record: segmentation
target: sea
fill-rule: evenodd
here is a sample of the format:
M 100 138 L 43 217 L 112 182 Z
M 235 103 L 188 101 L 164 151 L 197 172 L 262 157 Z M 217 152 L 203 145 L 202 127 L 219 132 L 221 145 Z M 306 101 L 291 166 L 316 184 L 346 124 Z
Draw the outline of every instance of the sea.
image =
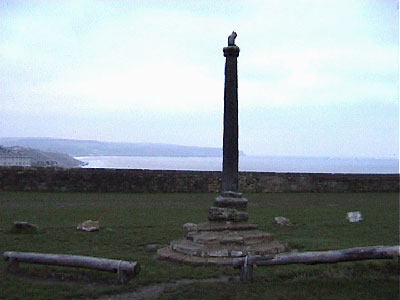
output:
M 282 172 L 305 173 L 359 173 L 388 174 L 399 173 L 399 160 L 396 158 L 341 158 L 319 157 L 289 157 L 267 156 L 240 156 L 239 161 L 239 171 L 266 172 Z M 126 169 L 170 170 L 218 171 L 222 171 L 222 157 L 159 157 L 137 156 L 81 156 L 75 158 L 87 164 L 82 168 L 103 168 Z

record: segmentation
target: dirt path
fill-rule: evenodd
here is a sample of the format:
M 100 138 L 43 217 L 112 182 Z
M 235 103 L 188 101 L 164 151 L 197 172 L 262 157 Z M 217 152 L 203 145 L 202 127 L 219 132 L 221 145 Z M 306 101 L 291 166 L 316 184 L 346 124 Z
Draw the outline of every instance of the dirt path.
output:
M 172 283 L 163 283 L 146 286 L 138 289 L 137 291 L 128 293 L 113 295 L 103 296 L 97 299 L 100 300 L 136 300 L 159 296 L 163 293 L 166 288 L 179 286 L 180 285 L 184 285 L 194 283 L 215 283 L 219 282 L 224 283 L 233 279 L 227 276 L 222 276 L 218 278 L 202 279 L 182 279 Z M 232 280 L 239 280 L 236 277 Z

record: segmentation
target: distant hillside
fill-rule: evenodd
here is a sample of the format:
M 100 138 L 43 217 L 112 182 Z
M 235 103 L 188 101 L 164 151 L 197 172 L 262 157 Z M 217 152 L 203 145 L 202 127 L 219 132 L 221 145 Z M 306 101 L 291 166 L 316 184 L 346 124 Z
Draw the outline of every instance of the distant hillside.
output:
M 15 146 L 28 147 L 45 151 L 66 153 L 71 156 L 152 156 L 175 157 L 218 157 L 222 156 L 222 149 L 218 148 L 185 146 L 168 144 L 144 143 L 129 143 L 103 142 L 91 140 L 78 140 L 64 139 L 42 138 L 0 138 L 0 145 L 7 146 Z M 244 155 L 241 151 L 239 155 Z
M 28 165 L 34 166 L 45 167 L 56 167 L 69 168 L 80 167 L 86 164 L 64 153 L 39 151 L 41 150 L 29 148 L 25 148 L 20 146 L 4 147 L 0 147 L 0 157 L 23 157 L 29 159 L 30 163 Z

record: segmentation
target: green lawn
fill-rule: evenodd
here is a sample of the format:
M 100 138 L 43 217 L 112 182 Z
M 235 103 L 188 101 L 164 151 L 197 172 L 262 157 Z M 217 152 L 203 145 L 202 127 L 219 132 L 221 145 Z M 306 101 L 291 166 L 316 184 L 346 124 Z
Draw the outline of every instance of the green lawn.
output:
M 134 291 L 140 287 L 161 282 L 172 282 L 184 278 L 209 278 L 224 275 L 235 277 L 238 271 L 228 267 L 201 267 L 155 260 L 155 250 L 147 248 L 148 244 L 168 245 L 169 241 L 185 236 L 181 225 L 187 222 L 202 222 L 206 220 L 207 210 L 216 194 L 144 194 L 38 193 L 0 192 L 0 251 L 24 251 L 74 254 L 128 260 L 137 260 L 141 265 L 140 274 L 126 285 L 117 285 L 115 274 L 89 270 L 21 264 L 21 272 L 17 274 L 6 273 L 6 262 L 0 262 L 0 299 L 60 299 L 95 298 L 105 294 L 113 294 Z M 302 251 L 336 249 L 372 245 L 394 245 L 399 243 L 398 221 L 399 207 L 397 193 L 350 193 L 340 194 L 292 193 L 288 194 L 248 194 L 250 221 L 258 224 L 261 230 L 274 233 L 280 240 L 288 242 L 291 247 Z M 256 268 L 254 273 L 255 281 L 251 284 L 239 283 L 233 280 L 227 283 L 195 283 L 183 286 L 168 288 L 159 299 L 344 299 L 399 299 L 398 260 L 388 260 L 316 265 L 311 266 L 297 265 Z M 13 234 L 8 231 L 14 221 L 26 221 L 39 225 L 40 231 L 36 234 Z M 76 224 L 88 219 L 100 220 L 101 230 L 95 233 L 76 232 Z M 365 222 L 350 225 L 345 219 L 346 211 L 362 210 Z M 272 223 L 274 216 L 289 217 L 296 226 L 283 228 L 275 227 Z

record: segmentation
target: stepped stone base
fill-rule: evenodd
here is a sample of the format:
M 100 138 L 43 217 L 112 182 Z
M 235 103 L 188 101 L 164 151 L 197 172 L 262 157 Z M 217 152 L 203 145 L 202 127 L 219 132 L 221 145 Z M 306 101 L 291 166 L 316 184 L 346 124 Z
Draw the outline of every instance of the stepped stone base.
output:
M 196 228 L 193 228 L 187 233 L 186 238 L 180 240 L 172 241 L 169 246 L 158 250 L 158 257 L 177 261 L 202 265 L 230 265 L 234 258 L 250 255 L 260 255 L 275 254 L 288 251 L 287 244 L 281 242 L 275 239 L 274 234 L 263 232 L 257 229 L 257 225 L 243 222 L 239 222 L 220 221 L 218 222 L 209 222 L 198 224 Z
M 189 231 L 184 239 L 172 241 L 169 246 L 158 250 L 157 254 L 161 258 L 201 265 L 230 265 L 233 259 L 239 257 L 244 257 L 248 255 L 260 255 L 275 254 L 288 251 L 287 245 L 275 239 L 273 234 L 260 231 L 257 225 L 247 223 L 248 218 L 247 207 L 247 199 L 243 198 L 241 193 L 227 191 L 215 198 L 213 205 L 209 210 L 208 215 L 208 222 L 197 224 L 189 223 L 184 227 Z

